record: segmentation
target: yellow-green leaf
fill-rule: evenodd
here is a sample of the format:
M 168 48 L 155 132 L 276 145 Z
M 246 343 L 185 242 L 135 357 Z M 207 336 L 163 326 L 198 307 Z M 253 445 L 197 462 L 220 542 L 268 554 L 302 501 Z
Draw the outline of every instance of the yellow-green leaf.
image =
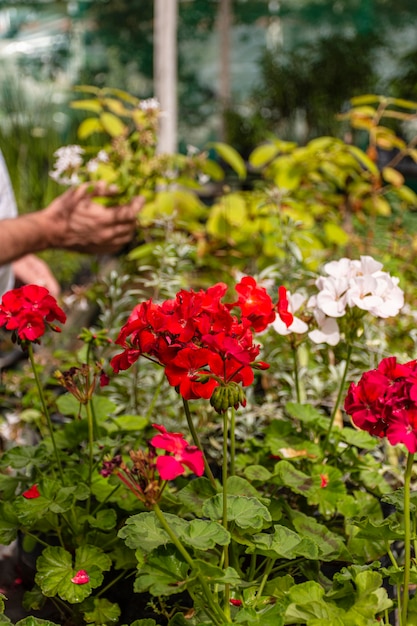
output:
M 227 144 L 220 142 L 214 142 L 209 144 L 209 148 L 210 147 L 214 148 L 219 155 L 236 173 L 240 179 L 246 179 L 246 167 L 245 163 L 243 159 L 240 155 L 234 148 Z
M 273 144 L 270 143 L 259 146 L 253 150 L 249 157 L 249 162 L 253 167 L 258 168 L 264 167 L 266 165 L 279 153 L 279 148 Z
M 78 129 L 78 137 L 81 139 L 86 139 L 91 135 L 97 132 L 103 132 L 104 129 L 102 124 L 98 118 L 88 118 L 83 120 L 80 125 Z
M 100 115 L 100 120 L 105 131 L 112 137 L 117 137 L 126 133 L 127 129 L 125 125 L 117 116 L 109 112 L 105 112 Z
M 338 225 L 331 222 L 324 223 L 324 231 L 327 238 L 329 242 L 337 244 L 342 246 L 348 243 L 349 237 L 343 229 Z
M 274 161 L 274 181 L 278 187 L 288 190 L 294 190 L 299 186 L 301 179 L 301 173 L 300 168 L 295 165 L 293 160 L 289 157 L 280 157 Z
M 367 154 L 357 147 L 352 145 L 348 145 L 348 150 L 357 158 L 359 162 L 369 170 L 372 174 L 377 175 L 380 173 L 375 163 L 369 158 Z
M 382 170 L 382 174 L 383 178 L 387 183 L 391 184 L 395 187 L 399 187 L 404 184 L 404 177 L 399 171 L 394 168 L 390 167 L 384 167 Z
M 99 100 L 95 99 L 85 99 L 83 100 L 75 100 L 70 103 L 71 108 L 99 113 L 102 109 L 102 106 Z

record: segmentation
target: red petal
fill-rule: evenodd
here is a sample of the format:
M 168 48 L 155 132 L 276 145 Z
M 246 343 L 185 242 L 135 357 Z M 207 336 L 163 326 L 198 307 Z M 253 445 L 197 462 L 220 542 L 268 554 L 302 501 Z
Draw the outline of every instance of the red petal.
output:
M 89 576 L 85 570 L 79 570 L 71 580 L 74 584 L 79 584 L 77 585 L 85 584 L 89 582 Z
M 38 486 L 36 484 L 31 487 L 22 493 L 22 496 L 27 499 L 34 499 L 40 497 L 40 493 L 38 489 Z

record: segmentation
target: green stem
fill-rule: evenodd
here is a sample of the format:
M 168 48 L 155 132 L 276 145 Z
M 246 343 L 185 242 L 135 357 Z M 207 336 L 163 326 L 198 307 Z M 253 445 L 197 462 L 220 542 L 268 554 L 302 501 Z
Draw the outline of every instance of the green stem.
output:
M 235 436 L 236 418 L 236 412 L 233 406 L 230 409 L 230 418 L 231 416 L 230 423 L 230 460 L 229 475 L 234 477 L 235 471 L 236 446 Z
M 228 462 L 228 411 L 226 411 L 223 416 L 223 462 L 222 473 L 223 495 L 223 513 L 222 524 L 226 531 L 228 531 L 227 497 Z M 227 616 L 230 618 L 230 584 L 226 582 L 224 590 L 224 610 Z M 224 568 L 229 567 L 229 545 L 224 545 Z
M 47 407 L 43 389 L 40 381 L 35 362 L 32 343 L 29 343 L 28 348 L 28 352 L 31 365 L 33 371 L 36 384 L 39 395 L 44 413 L 47 421 L 48 428 L 57 463 L 58 469 L 62 482 L 64 483 L 64 475 L 59 454 L 54 435 L 53 427 L 48 408 Z
M 87 419 L 88 427 L 88 436 L 89 458 L 88 483 L 90 493 L 88 503 L 88 513 L 90 512 L 91 496 L 91 492 L 92 476 L 94 460 L 93 450 L 94 438 L 94 419 L 91 404 L 91 399 L 86 404 Z
M 297 353 L 297 349 L 294 343 L 295 342 L 291 342 L 291 346 L 293 359 L 294 379 L 295 388 L 296 396 L 297 403 L 300 403 L 301 399 L 300 389 L 299 376 L 298 362 Z
M 270 574 L 274 566 L 276 559 L 271 558 L 265 569 L 264 574 L 262 578 L 261 583 L 257 592 L 257 598 L 261 597 L 265 586 L 268 580 Z
M 408 452 L 407 463 L 404 480 L 404 549 L 405 553 L 404 562 L 403 591 L 402 598 L 401 617 L 400 626 L 407 626 L 407 618 L 409 593 L 411 558 L 411 529 L 410 506 L 410 491 L 411 477 L 414 459 L 414 453 Z
M 149 421 L 152 415 L 158 398 L 160 394 L 161 389 L 165 380 L 165 369 L 164 371 L 163 369 L 161 378 L 156 388 L 150 404 L 145 416 L 146 417 Z
M 345 390 L 345 384 L 350 364 L 353 348 L 352 342 L 349 342 L 347 348 L 347 353 L 346 358 L 345 365 L 336 401 L 334 405 L 332 413 L 330 419 L 329 427 L 324 442 L 322 450 L 323 458 L 326 454 L 327 448 L 335 419 L 338 410 L 341 402 L 342 396 Z
M 194 443 L 201 452 L 203 456 L 204 465 L 206 474 L 212 485 L 217 492 L 219 487 L 217 485 L 206 457 L 202 446 L 192 420 L 191 413 L 189 407 L 188 400 L 182 398 L 188 426 L 193 439 Z
M 208 584 L 198 568 L 195 567 L 193 559 L 187 551 L 178 537 L 171 528 L 166 520 L 164 514 L 157 503 L 153 507 L 155 514 L 164 530 L 166 531 L 172 542 L 188 564 L 193 571 L 195 571 L 210 610 L 215 617 L 216 615 L 216 625 L 221 626 L 226 622 L 230 622 L 230 618 L 226 616 L 218 605 L 214 601 L 212 593 Z

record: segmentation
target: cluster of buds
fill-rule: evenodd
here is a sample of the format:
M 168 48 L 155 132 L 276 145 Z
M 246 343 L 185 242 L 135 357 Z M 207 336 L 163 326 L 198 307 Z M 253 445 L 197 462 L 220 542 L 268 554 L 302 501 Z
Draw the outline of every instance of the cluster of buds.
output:
M 240 385 L 233 381 L 229 381 L 226 385 L 221 385 L 215 388 L 210 398 L 210 403 L 217 413 L 221 414 L 226 412 L 230 408 L 238 409 L 240 405 L 245 408 L 246 404 L 246 398 L 244 389 Z

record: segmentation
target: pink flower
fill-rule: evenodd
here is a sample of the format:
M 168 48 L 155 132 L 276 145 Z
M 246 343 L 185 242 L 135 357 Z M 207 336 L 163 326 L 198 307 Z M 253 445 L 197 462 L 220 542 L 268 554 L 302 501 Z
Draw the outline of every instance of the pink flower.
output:
M 34 499 L 40 497 L 40 492 L 39 492 L 37 484 L 35 484 L 21 494 L 23 495 L 22 496 L 27 499 Z
M 78 585 L 82 585 L 88 583 L 90 580 L 88 573 L 84 570 L 80 570 L 71 578 L 71 582 Z
M 150 444 L 155 448 L 165 450 L 168 454 L 157 457 L 156 464 L 159 474 L 163 480 L 172 480 L 185 473 L 186 467 L 198 476 L 202 476 L 204 472 L 204 464 L 202 452 L 195 446 L 190 446 L 182 434 L 168 432 L 164 426 L 153 424 L 153 427 L 158 430 L 161 434 L 156 435 L 151 439 Z

